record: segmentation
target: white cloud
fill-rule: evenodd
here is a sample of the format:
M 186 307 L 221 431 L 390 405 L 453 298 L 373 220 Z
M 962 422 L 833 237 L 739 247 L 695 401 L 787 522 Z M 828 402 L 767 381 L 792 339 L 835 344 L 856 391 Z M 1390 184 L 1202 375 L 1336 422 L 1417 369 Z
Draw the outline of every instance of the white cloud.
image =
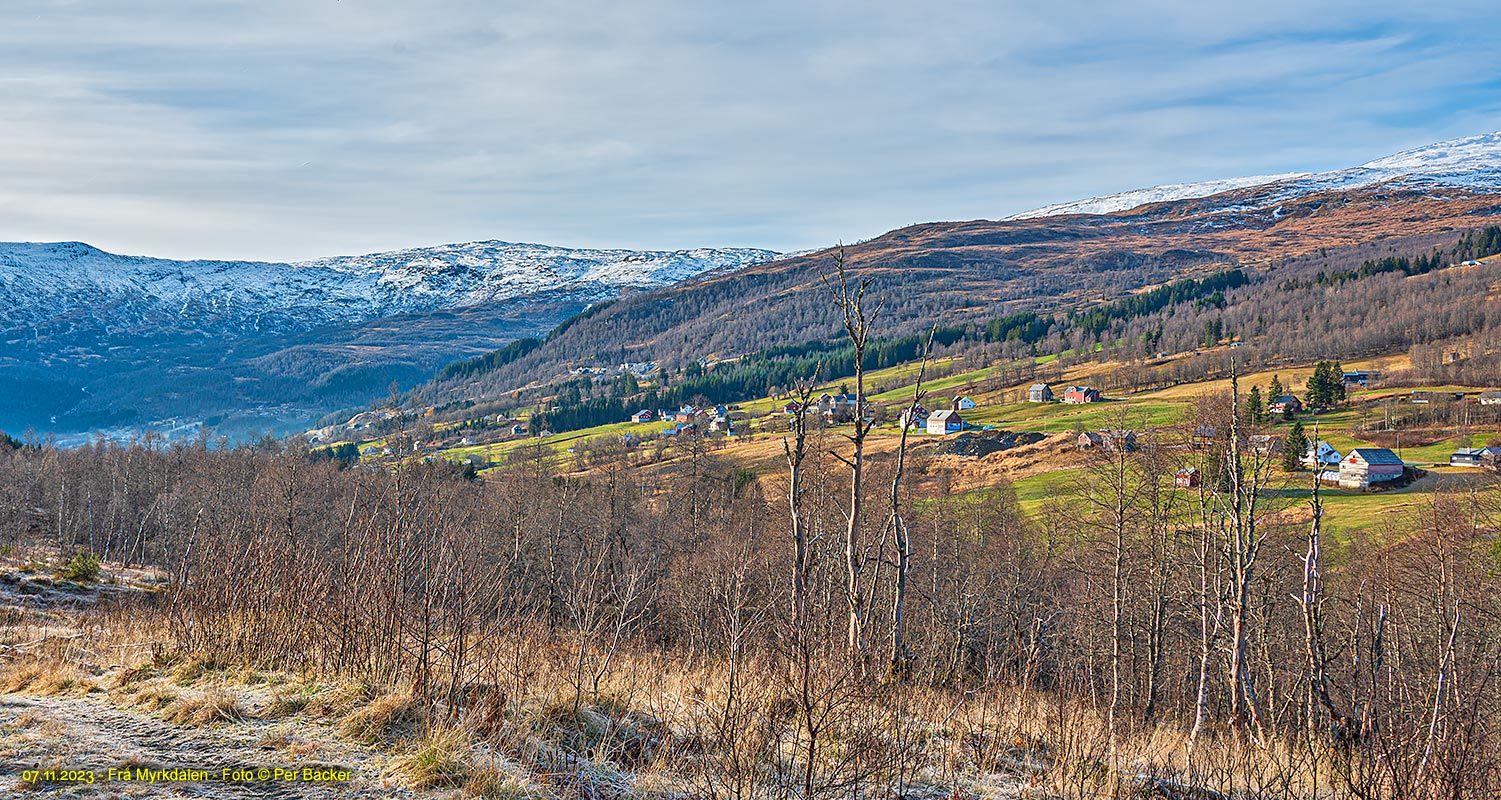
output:
M 647 247 L 732 244 L 795 248 L 866 237 L 912 221 L 1000 216 L 1043 204 L 1168 182 L 1347 166 L 1406 147 L 1496 128 L 1501 57 L 1486 41 L 1501 13 L 1489 4 L 1453 1 L 1440 7 L 1342 2 L 1065 4 L 848 2 L 717 4 L 679 2 L 437 3 L 272 0 L 233 3 L 19 0 L 0 11 L 0 239 L 81 239 L 117 251 L 188 257 L 300 258 L 478 238 Z

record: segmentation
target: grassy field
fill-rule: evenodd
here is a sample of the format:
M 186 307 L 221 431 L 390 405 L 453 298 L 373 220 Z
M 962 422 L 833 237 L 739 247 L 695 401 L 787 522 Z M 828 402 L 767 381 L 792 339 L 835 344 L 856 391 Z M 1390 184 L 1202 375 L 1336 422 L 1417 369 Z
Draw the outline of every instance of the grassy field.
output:
M 1204 395 L 1229 391 L 1229 380 L 1213 380 L 1106 398 L 1104 402 L 1083 405 L 1016 403 L 1026 385 L 980 388 L 1017 363 L 1003 362 L 986 367 L 955 372 L 925 381 L 929 408 L 942 408 L 955 393 L 965 393 L 980 404 L 962 415 L 973 428 L 1058 434 L 1106 428 L 1155 429 L 1185 424 Z M 967 472 L 966 487 L 1010 481 L 1025 512 L 1036 514 L 1048 500 L 1077 485 L 1081 470 L 1077 456 L 1066 446 L 1037 456 L 1020 466 L 1008 465 L 1002 456 L 972 459 L 949 457 L 948 467 Z M 568 450 L 588 441 L 632 433 L 642 437 L 661 434 L 673 424 L 618 422 L 541 438 L 521 438 L 443 450 L 439 456 L 461 464 L 474 455 L 492 463 L 504 463 L 517 449 L 537 447 L 564 470 L 572 468 Z M 1367 493 L 1325 490 L 1329 529 L 1337 533 L 1378 526 L 1393 514 L 1421 503 L 1438 487 L 1454 481 L 1439 473 L 1401 491 Z M 735 467 L 768 474 L 781 468 L 782 405 L 787 398 L 762 397 L 734 404 L 749 419 L 736 424 L 757 432 L 754 437 L 730 439 L 716 453 Z M 1411 390 L 1351 390 L 1351 401 L 1365 404 L 1302 417 L 1306 436 L 1325 440 L 1343 453 L 1360 446 L 1381 446 L 1359 435 L 1358 428 L 1382 412 L 1378 403 L 1392 397 L 1404 403 Z M 911 396 L 918 365 L 906 364 L 868 373 L 866 386 L 884 389 L 870 397 L 893 417 Z M 1399 450 L 1409 464 L 1424 467 L 1447 463 L 1448 455 L 1463 442 L 1458 433 L 1435 440 L 1433 431 Z M 1286 367 L 1242 376 L 1242 391 L 1258 385 L 1265 392 L 1274 375 L 1287 387 L 1300 387 L 1312 371 L 1312 367 Z M 1347 363 L 1350 369 L 1396 370 L 1406 367 L 1405 357 L 1398 356 Z M 893 448 L 899 430 L 892 421 L 872 430 L 872 448 L 878 451 Z M 1294 508 L 1307 497 L 1307 488 L 1278 489 L 1270 498 Z M 1055 384 L 1055 392 L 1071 381 L 1081 381 L 1092 364 L 1066 370 Z M 817 392 L 839 393 L 849 384 L 846 379 L 821 385 Z M 941 372 L 956 366 L 954 360 L 939 360 L 929 370 Z M 1481 387 L 1431 387 L 1433 391 L 1478 391 Z M 931 442 L 937 437 L 915 432 L 910 438 L 915 443 Z M 1284 434 L 1291 424 L 1278 419 L 1273 430 Z M 1496 433 L 1476 431 L 1471 441 L 1483 441 Z M 674 458 L 670 445 L 665 458 Z

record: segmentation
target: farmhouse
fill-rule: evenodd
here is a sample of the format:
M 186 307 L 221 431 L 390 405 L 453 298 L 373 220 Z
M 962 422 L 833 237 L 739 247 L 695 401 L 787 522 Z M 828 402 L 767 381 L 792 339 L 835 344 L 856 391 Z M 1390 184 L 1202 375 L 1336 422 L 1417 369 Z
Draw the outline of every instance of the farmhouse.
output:
M 1102 399 L 1098 390 L 1092 387 L 1084 386 L 1071 386 L 1066 389 L 1063 402 L 1069 404 L 1080 404 L 1098 402 Z
M 903 409 L 900 416 L 900 423 L 903 428 L 918 428 L 923 427 L 930 413 L 924 406 L 918 404 L 913 407 Z
M 1334 448 L 1326 441 L 1319 441 L 1315 445 L 1311 445 L 1301 458 L 1300 463 L 1311 469 L 1335 468 L 1343 459 L 1341 452 Z
M 1411 402 L 1414 404 L 1431 404 L 1436 398 L 1435 393 L 1427 391 L 1414 391 L 1411 395 Z
M 1450 466 L 1480 467 L 1496 464 L 1496 448 L 1458 448 L 1450 457 L 1449 462 Z
M 1339 485 L 1343 488 L 1367 489 L 1373 484 L 1396 480 L 1402 477 L 1404 470 L 1404 463 L 1388 448 L 1356 448 L 1340 462 L 1339 473 Z
M 648 423 L 652 422 L 655 416 L 651 411 L 643 409 L 637 412 L 631 417 L 631 421 L 635 423 Z
M 939 435 L 958 432 L 963 429 L 964 423 L 957 410 L 942 410 L 931 413 L 927 419 L 927 433 Z
M 974 409 L 977 405 L 972 399 L 967 396 L 956 396 L 953 401 L 955 406 L 958 410 L 969 410 Z
M 1127 452 L 1135 451 L 1137 447 L 1137 436 L 1135 432 L 1130 430 L 1102 430 L 1101 434 L 1104 439 L 1104 443 L 1107 449 L 1114 449 L 1118 447 Z
M 1362 387 L 1368 387 L 1370 383 L 1379 381 L 1381 377 L 1381 371 L 1352 370 L 1343 372 L 1342 377 L 1343 383 L 1348 386 L 1353 385 L 1358 385 Z
M 1041 403 L 1052 402 L 1055 398 L 1049 385 L 1042 383 L 1036 383 L 1031 386 L 1028 391 L 1028 402 Z
M 1479 398 L 1480 405 L 1501 405 L 1501 390 L 1488 390 L 1480 393 Z
M 782 410 L 784 414 L 791 415 L 797 414 L 801 408 L 800 404 L 795 401 L 788 401 L 783 405 Z
M 1295 395 L 1282 395 L 1272 399 L 1268 405 L 1268 410 L 1274 414 L 1280 414 L 1289 413 L 1295 414 L 1303 412 L 1303 404 Z
M 1120 449 L 1129 452 L 1137 449 L 1137 437 L 1134 431 L 1103 429 L 1098 432 L 1082 432 L 1076 441 L 1076 446 L 1080 449 L 1087 449 L 1098 446 L 1111 450 Z
M 1186 467 L 1178 470 L 1175 474 L 1174 479 L 1176 488 L 1194 488 L 1201 485 L 1201 473 L 1197 468 L 1191 467 Z
M 1191 435 L 1191 441 L 1194 447 L 1202 448 L 1210 446 L 1217 437 L 1218 432 L 1216 426 L 1200 425 L 1194 428 Z

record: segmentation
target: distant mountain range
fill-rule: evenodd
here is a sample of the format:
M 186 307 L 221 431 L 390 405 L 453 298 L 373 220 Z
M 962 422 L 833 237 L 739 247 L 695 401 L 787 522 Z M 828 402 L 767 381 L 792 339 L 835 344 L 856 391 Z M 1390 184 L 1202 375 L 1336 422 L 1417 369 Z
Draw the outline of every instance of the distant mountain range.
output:
M 828 251 L 791 254 L 741 248 L 654 252 L 571 249 L 499 242 L 478 242 L 295 263 L 180 261 L 113 255 L 81 243 L 0 245 L 0 430 L 125 434 L 149 428 L 188 435 L 203 425 L 221 434 L 292 430 L 333 409 L 364 407 L 389 391 L 423 384 L 445 363 L 491 350 L 523 336 L 542 336 L 603 299 L 620 299 L 561 329 L 525 356 L 485 375 L 423 386 L 413 395 L 420 403 L 495 398 L 546 385 L 582 365 L 654 360 L 670 366 L 708 356 L 726 358 L 772 345 L 804 342 L 837 334 L 819 281 L 829 262 Z M 1235 264 L 1257 269 L 1335 249 L 1342 259 L 1385 252 L 1377 245 L 1430 246 L 1501 213 L 1501 132 L 1430 145 L 1333 173 L 1287 174 L 1164 186 L 1050 206 L 1001 220 L 931 223 L 903 228 L 847 248 L 852 270 L 879 278 L 888 333 L 911 332 L 939 318 L 952 323 L 1017 309 L 1085 305 L 1178 277 Z
M 411 385 L 445 362 L 488 349 L 520 336 L 542 333 L 591 304 L 627 292 L 662 286 L 707 272 L 737 269 L 777 257 L 773 251 L 743 248 L 672 251 L 585 250 L 490 241 L 291 263 L 184 261 L 114 255 L 82 243 L 0 243 L 0 429 L 76 432 L 98 429 L 189 429 L 205 418 L 229 433 L 276 429 L 344 403 L 365 404 L 392 383 Z

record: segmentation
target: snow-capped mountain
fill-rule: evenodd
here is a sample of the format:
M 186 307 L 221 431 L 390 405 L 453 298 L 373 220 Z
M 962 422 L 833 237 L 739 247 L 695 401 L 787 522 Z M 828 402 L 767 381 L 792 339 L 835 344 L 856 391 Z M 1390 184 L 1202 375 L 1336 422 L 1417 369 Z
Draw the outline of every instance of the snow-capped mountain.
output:
M 1357 189 L 1389 183 L 1412 187 L 1446 187 L 1491 190 L 1501 189 L 1501 131 L 1432 144 L 1371 161 L 1356 167 L 1323 173 L 1292 173 L 1166 185 L 1047 206 L 1007 217 L 1012 220 L 1075 214 L 1110 214 L 1129 210 L 1146 204 L 1207 197 L 1231 191 L 1253 189 L 1258 203 L 1271 204 L 1319 192 Z
M 626 288 L 648 288 L 680 281 L 707 271 L 734 269 L 775 258 L 776 252 L 750 248 L 670 251 L 589 250 L 489 241 L 290 263 L 173 260 L 114 255 L 82 243 L 0 243 L 0 333 L 81 317 L 97 317 L 112 331 L 170 321 L 203 326 L 205 331 L 267 332 L 354 323 L 397 314 L 476 306 L 542 293 L 570 295 L 586 304 L 607 298 Z
M 337 407 L 361 406 L 387 393 L 389 385 L 413 386 L 448 362 L 488 351 L 522 336 L 539 336 L 586 307 L 630 289 L 652 289 L 712 271 L 737 269 L 778 257 L 771 250 L 710 248 L 665 252 L 572 249 L 500 242 L 476 242 L 294 263 L 171 260 L 114 255 L 82 243 L 0 243 L 0 429 L 82 433 L 106 428 L 124 436 L 146 429 L 190 434 L 201 421 L 230 436 L 301 425 Z

